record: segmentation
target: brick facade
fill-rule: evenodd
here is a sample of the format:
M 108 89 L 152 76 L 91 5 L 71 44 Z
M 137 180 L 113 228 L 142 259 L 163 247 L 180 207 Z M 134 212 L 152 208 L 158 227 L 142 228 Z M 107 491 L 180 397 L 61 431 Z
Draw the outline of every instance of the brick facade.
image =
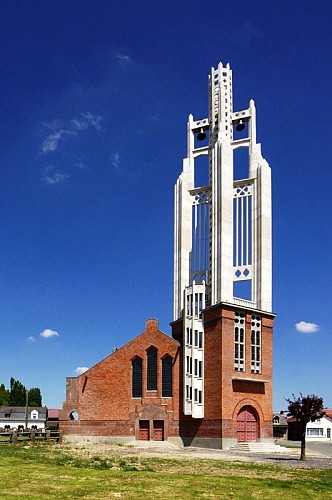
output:
M 274 315 L 258 311 L 242 310 L 245 319 L 245 362 L 243 372 L 234 369 L 234 330 L 235 312 L 242 309 L 228 304 L 219 304 L 206 309 L 203 314 L 204 330 L 204 418 L 196 419 L 183 414 L 183 360 L 181 354 L 183 320 L 172 323 L 172 338 L 158 330 L 158 321 L 148 320 L 144 332 L 78 377 L 67 379 L 67 395 L 60 416 L 60 426 L 65 436 L 104 437 L 129 440 L 140 439 L 160 439 L 155 428 L 157 423 L 162 426 L 162 439 L 180 440 L 187 445 L 191 444 L 210 447 L 227 448 L 238 440 L 238 417 L 245 410 L 255 421 L 256 430 L 255 439 L 262 441 L 272 439 L 272 338 Z M 251 373 L 251 317 L 253 313 L 261 316 L 261 368 L 259 373 Z M 157 391 L 147 391 L 147 350 L 152 346 L 157 349 Z M 162 398 L 162 360 L 167 355 L 172 358 L 172 397 Z M 137 357 L 142 360 L 142 398 L 132 398 L 132 360 Z M 73 412 L 77 412 L 79 420 L 72 420 Z M 143 438 L 141 432 L 147 433 Z
M 204 332 L 204 419 L 194 419 L 183 414 L 181 405 L 179 429 L 185 443 L 223 448 L 227 448 L 237 441 L 237 422 L 239 414 L 244 407 L 249 407 L 255 415 L 257 423 L 256 439 L 262 441 L 269 440 L 273 438 L 272 419 L 272 340 L 274 315 L 258 311 L 245 310 L 228 304 L 218 304 L 207 309 L 203 312 Z M 234 329 L 235 311 L 242 311 L 245 316 L 245 364 L 244 371 L 236 371 L 234 367 Z M 259 314 L 261 318 L 261 368 L 260 373 L 251 373 L 251 314 Z M 183 322 L 180 320 L 172 323 L 173 335 L 181 344 Z M 180 400 L 184 395 L 181 390 Z
M 135 439 L 139 437 L 139 420 L 151 421 L 150 437 L 153 433 L 153 421 L 163 421 L 163 439 L 178 435 L 179 405 L 179 343 L 159 330 L 157 320 L 151 319 L 146 322 L 146 330 L 128 343 L 114 352 L 78 377 L 67 378 L 66 399 L 60 414 L 60 427 L 65 435 L 88 436 L 109 436 Z M 157 391 L 148 391 L 146 386 L 147 374 L 147 350 L 152 346 L 157 349 Z M 173 397 L 162 398 L 162 359 L 168 354 L 172 359 Z M 132 398 L 132 360 L 137 357 L 142 360 L 142 397 Z M 73 420 L 74 414 L 78 414 L 78 420 Z

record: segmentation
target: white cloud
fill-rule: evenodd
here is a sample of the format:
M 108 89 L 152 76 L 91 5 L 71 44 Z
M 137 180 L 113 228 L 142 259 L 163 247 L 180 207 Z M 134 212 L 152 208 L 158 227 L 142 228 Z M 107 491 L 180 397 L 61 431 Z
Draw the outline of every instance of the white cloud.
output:
M 43 123 L 44 127 L 52 131 L 43 142 L 41 148 L 42 153 L 46 155 L 57 150 L 60 142 L 69 136 L 77 136 L 79 132 L 90 127 L 100 131 L 101 127 L 101 123 L 103 119 L 101 116 L 93 114 L 89 112 L 81 113 L 79 117 L 75 117 L 69 121 L 69 125 L 65 128 L 60 121 L 56 120 L 47 123 Z
M 47 154 L 54 151 L 58 148 L 59 141 L 65 137 L 67 135 L 75 135 L 74 131 L 69 130 L 61 129 L 52 133 L 43 141 L 42 146 L 42 153 Z
M 71 128 L 74 130 L 81 130 L 85 129 L 89 127 L 92 127 L 98 130 L 100 130 L 101 126 L 101 123 L 103 119 L 101 116 L 97 115 L 93 115 L 89 112 L 85 112 L 87 113 L 82 113 L 80 114 L 80 118 L 74 118 L 70 120 Z
M 29 342 L 36 342 L 36 338 L 33 336 L 29 336 L 28 339 Z
M 48 166 L 43 177 L 44 182 L 47 184 L 51 185 L 55 184 L 59 184 L 64 181 L 70 177 L 68 173 L 54 168 L 53 166 Z
M 318 331 L 319 330 L 319 326 L 317 324 L 303 321 L 301 321 L 295 324 L 296 330 L 302 333 L 314 333 Z
M 88 367 L 83 367 L 79 366 L 73 371 L 78 375 L 80 375 L 89 369 Z
M 57 338 L 60 336 L 58 332 L 50 329 L 44 329 L 40 334 L 41 337 L 46 338 L 58 337 Z
M 132 60 L 128 55 L 124 54 L 117 54 L 116 56 L 122 63 L 126 63 L 129 64 L 133 61 Z
M 120 156 L 118 152 L 114 153 L 113 153 L 110 158 L 112 166 L 116 169 L 119 170 L 120 168 Z

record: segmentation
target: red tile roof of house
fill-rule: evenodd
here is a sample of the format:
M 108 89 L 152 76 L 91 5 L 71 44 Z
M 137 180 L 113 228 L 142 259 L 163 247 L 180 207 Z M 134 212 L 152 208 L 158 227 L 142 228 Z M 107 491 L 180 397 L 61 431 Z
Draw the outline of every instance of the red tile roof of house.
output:
M 60 410 L 58 409 L 48 409 L 48 419 L 52 418 L 53 419 L 58 419 L 59 417 Z

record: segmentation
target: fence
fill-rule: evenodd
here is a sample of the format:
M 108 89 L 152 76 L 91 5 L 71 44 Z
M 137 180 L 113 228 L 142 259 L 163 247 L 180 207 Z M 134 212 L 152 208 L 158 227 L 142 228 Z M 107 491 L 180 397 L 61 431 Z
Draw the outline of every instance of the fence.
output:
M 15 444 L 19 442 L 34 442 L 38 441 L 39 442 L 43 441 L 50 442 L 50 441 L 61 442 L 62 440 L 62 431 L 46 430 L 31 430 L 23 431 L 11 430 L 13 431 L 0 432 L 0 444 L 5 443 L 13 443 Z

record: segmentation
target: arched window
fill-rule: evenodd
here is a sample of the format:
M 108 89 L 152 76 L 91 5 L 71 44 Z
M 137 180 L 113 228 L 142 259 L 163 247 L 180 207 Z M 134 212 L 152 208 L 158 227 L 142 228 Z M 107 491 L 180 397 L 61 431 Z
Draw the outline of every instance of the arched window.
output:
M 157 389 L 157 349 L 154 347 L 150 347 L 147 351 L 147 390 L 151 390 L 156 391 Z
M 75 421 L 79 420 L 79 413 L 76 411 L 72 411 L 69 416 L 70 416 L 70 420 Z
M 142 359 L 137 357 L 136 358 L 132 360 L 132 397 L 135 398 L 142 397 Z
M 168 355 L 163 358 L 162 363 L 162 397 L 172 397 L 172 358 Z

